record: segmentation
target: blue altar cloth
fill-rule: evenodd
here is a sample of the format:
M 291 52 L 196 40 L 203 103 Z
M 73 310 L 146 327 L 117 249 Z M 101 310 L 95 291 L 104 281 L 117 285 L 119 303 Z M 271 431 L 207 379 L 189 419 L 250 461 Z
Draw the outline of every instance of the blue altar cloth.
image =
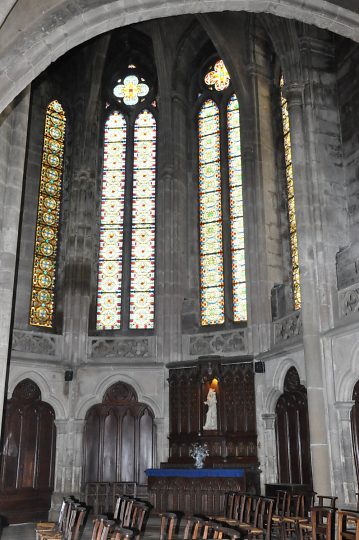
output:
M 245 477 L 245 472 L 243 468 L 235 469 L 207 469 L 209 468 L 197 469 L 193 468 L 193 469 L 169 469 L 146 469 L 145 473 L 149 477 L 177 477 L 192 478 L 215 477 L 222 477 L 220 478 L 229 477 Z

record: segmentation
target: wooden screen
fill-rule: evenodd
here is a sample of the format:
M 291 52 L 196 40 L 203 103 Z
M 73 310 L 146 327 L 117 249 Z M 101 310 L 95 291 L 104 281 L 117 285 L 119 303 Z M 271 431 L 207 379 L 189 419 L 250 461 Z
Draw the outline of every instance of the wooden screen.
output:
M 193 464 L 193 460 L 189 455 L 190 446 L 197 442 L 206 442 L 209 448 L 210 455 L 206 460 L 206 465 L 223 463 L 242 464 L 257 464 L 257 447 L 253 362 L 236 362 L 226 363 L 221 360 L 214 361 L 210 359 L 211 364 L 219 378 L 216 386 L 217 402 L 217 430 L 203 430 L 207 408 L 205 402 L 211 380 L 214 376 L 206 374 L 208 362 L 201 361 L 192 366 L 171 368 L 169 376 L 170 426 L 170 454 L 169 461 L 173 463 Z
M 310 451 L 310 443 L 308 414 L 307 393 L 305 387 L 301 385 L 298 373 L 296 369 L 293 367 L 288 370 L 284 384 L 284 392 L 278 400 L 276 407 L 276 439 L 277 443 L 278 477 L 279 483 L 312 484 L 312 477 Z
M 5 404 L 5 422 L 2 451 L 0 490 L 0 503 L 1 513 L 7 517 L 11 523 L 15 523 L 46 518 L 50 507 L 54 481 L 54 470 L 56 435 L 56 429 L 54 423 L 55 416 L 52 407 L 41 400 L 41 392 L 35 383 L 29 379 L 25 379 L 16 386 L 12 398 Z
M 105 395 L 102 403 L 91 407 L 86 416 L 84 454 L 85 463 L 84 468 L 84 482 L 135 482 L 146 485 L 147 479 L 144 470 L 153 467 L 154 459 L 154 414 L 147 405 L 138 402 L 136 394 L 132 387 L 124 383 L 119 382 L 109 388 Z
M 357 481 L 359 484 L 359 381 L 357 381 L 356 385 L 355 385 L 352 398 L 355 402 L 352 408 L 351 413 L 351 424 L 352 434 L 353 452 L 356 471 L 357 477 Z

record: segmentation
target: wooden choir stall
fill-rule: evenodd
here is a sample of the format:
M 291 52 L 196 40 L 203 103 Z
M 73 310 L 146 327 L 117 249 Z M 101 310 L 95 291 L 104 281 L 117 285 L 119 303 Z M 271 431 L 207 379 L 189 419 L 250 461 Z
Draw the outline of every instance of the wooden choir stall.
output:
M 226 359 L 211 356 L 201 358 L 195 362 L 169 363 L 169 392 L 170 414 L 169 461 L 161 464 L 161 469 L 147 469 L 149 498 L 156 512 L 161 512 L 171 510 L 205 514 L 218 513 L 223 509 L 225 493 L 229 491 L 242 491 L 259 492 L 259 474 L 257 454 L 254 377 L 252 357 Z M 208 454 L 205 458 L 203 468 L 196 468 L 194 458 L 190 456 L 197 447 L 205 448 Z

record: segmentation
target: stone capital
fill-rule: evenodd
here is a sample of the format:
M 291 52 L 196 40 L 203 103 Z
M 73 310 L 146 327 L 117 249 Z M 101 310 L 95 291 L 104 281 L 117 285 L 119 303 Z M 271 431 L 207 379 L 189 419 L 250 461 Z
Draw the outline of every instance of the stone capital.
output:
M 264 423 L 264 429 L 267 430 L 274 430 L 275 428 L 275 424 L 276 414 L 274 413 L 263 413 L 262 415 L 262 419 Z
M 304 84 L 297 82 L 289 82 L 291 83 L 286 83 L 282 89 L 283 94 L 287 101 L 289 110 L 294 107 L 301 107 L 304 102 L 304 92 L 305 88 Z
M 350 416 L 351 410 L 355 402 L 353 401 L 349 401 L 347 402 L 335 402 L 334 406 L 338 412 L 339 417 L 340 421 L 350 421 Z

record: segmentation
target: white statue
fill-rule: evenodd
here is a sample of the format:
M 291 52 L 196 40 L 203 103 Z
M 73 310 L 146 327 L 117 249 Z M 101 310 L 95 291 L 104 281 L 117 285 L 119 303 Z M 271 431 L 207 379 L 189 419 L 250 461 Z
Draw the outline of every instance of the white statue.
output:
M 206 416 L 206 421 L 204 427 L 203 425 L 203 430 L 217 430 L 217 402 L 216 393 L 214 389 L 210 388 L 207 395 L 207 399 L 204 404 L 208 405 L 208 410 Z

